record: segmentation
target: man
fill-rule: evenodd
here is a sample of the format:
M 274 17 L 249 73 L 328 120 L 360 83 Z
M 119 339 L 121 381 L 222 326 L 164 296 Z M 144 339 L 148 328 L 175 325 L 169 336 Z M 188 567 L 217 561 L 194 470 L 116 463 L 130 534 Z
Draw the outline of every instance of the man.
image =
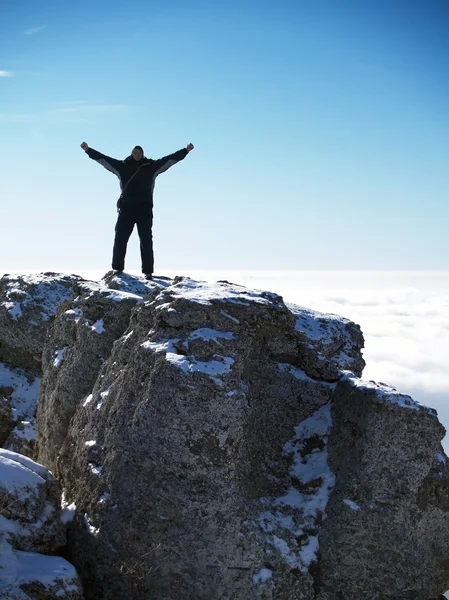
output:
M 92 160 L 96 161 L 119 178 L 122 193 L 117 204 L 119 213 L 115 229 L 115 237 L 113 250 L 112 269 L 118 273 L 122 273 L 124 269 L 127 244 L 135 224 L 139 233 L 142 265 L 142 271 L 147 279 L 152 279 L 154 262 L 152 232 L 153 210 L 153 193 L 156 177 L 184 158 L 195 147 L 190 143 L 186 148 L 157 160 L 149 159 L 144 156 L 144 152 L 141 146 L 135 146 L 130 156 L 122 161 L 107 156 L 91 148 L 84 141 L 80 146 Z

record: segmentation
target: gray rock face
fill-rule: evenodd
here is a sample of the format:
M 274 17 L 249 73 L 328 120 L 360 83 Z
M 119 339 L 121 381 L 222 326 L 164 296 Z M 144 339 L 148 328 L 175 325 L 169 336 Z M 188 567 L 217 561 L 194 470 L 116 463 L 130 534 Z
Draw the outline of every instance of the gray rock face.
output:
M 298 315 L 311 324 L 315 317 L 296 309 L 295 315 L 276 294 L 258 293 L 225 283 L 213 286 L 181 279 L 170 286 L 153 292 L 133 311 L 128 331 L 114 344 L 110 358 L 104 364 L 93 389 L 74 416 L 61 456 L 60 467 L 68 499 L 76 504 L 78 513 L 69 538 L 78 569 L 88 578 L 93 562 L 102 565 L 94 579 L 90 579 L 86 598 L 118 597 L 180 599 L 314 598 L 314 580 L 309 568 L 316 558 L 318 532 L 327 498 L 335 480 L 326 466 L 326 442 L 330 424 L 329 402 L 334 384 L 309 377 L 304 368 L 323 374 L 351 365 L 358 369 L 362 339 L 359 329 L 344 322 L 337 325 L 341 339 L 354 356 L 345 355 L 340 342 L 324 352 L 298 326 Z M 320 314 L 323 331 L 335 321 Z
M 320 564 L 320 599 L 327 599 L 420 600 L 436 597 L 448 587 L 449 527 L 449 468 L 440 443 L 445 433 L 434 411 L 421 406 L 410 398 L 385 385 L 361 381 L 348 374 L 338 383 L 332 403 L 333 429 L 328 441 L 329 463 L 337 482 L 326 510 L 328 516 L 320 532 L 321 559 Z
M 70 421 L 77 407 L 92 389 L 102 364 L 108 357 L 115 340 L 120 337 L 128 326 L 132 308 L 141 300 L 141 296 L 131 293 L 113 290 L 99 284 L 84 282 L 75 288 L 77 297 L 61 306 L 46 342 L 42 355 L 44 372 L 38 405 L 38 459 L 53 471 L 57 471 L 56 459 L 60 448 L 65 439 Z
M 63 302 L 72 297 L 73 285 L 82 279 L 78 276 L 49 273 L 42 274 L 21 276 L 5 275 L 0 279 L 0 361 L 8 363 L 17 368 L 22 368 L 37 376 L 41 375 L 41 355 L 46 333 L 58 306 Z

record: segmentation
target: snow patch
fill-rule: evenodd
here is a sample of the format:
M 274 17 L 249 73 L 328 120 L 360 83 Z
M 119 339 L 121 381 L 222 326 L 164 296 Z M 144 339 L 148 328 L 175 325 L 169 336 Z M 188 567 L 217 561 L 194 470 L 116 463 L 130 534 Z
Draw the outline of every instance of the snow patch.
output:
M 69 347 L 67 346 L 63 348 L 55 351 L 55 359 L 53 364 L 55 368 L 59 368 L 63 361 L 65 352 L 66 352 Z
M 292 457 L 290 472 L 292 483 L 283 496 L 276 498 L 261 498 L 266 509 L 253 524 L 258 526 L 267 536 L 267 542 L 276 548 L 286 563 L 293 568 L 306 572 L 311 563 L 317 560 L 317 553 L 319 548 L 318 535 L 319 525 L 326 517 L 325 511 L 331 491 L 335 484 L 335 477 L 328 465 L 327 441 L 332 426 L 330 402 L 295 427 L 295 436 L 284 444 L 283 455 Z
M 93 397 L 92 393 L 91 395 L 90 393 L 86 398 L 84 402 L 83 403 L 83 407 L 85 407 L 92 401 Z
M 262 568 L 257 574 L 253 575 L 253 583 L 256 584 L 262 584 L 268 581 L 272 576 L 272 570 L 266 568 Z
M 351 510 L 356 511 L 360 510 L 360 506 L 356 503 L 353 501 L 349 499 L 344 499 L 343 501 Z
M 99 319 L 91 326 L 91 330 L 92 332 L 96 332 L 97 334 L 101 334 L 105 332 L 104 323 L 103 319 Z
M 353 387 L 362 390 L 371 390 L 375 392 L 375 396 L 380 402 L 393 404 L 402 408 L 419 411 L 424 411 L 433 416 L 437 417 L 437 413 L 435 409 L 422 405 L 407 395 L 399 393 L 395 388 L 382 383 L 378 383 L 374 381 L 365 381 L 358 378 L 350 371 L 343 371 L 342 374 L 341 381 L 346 381 Z

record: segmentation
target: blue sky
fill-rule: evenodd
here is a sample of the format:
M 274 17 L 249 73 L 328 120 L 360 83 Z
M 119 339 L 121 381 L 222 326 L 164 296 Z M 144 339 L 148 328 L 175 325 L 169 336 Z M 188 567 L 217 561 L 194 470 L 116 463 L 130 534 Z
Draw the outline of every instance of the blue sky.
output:
M 117 179 L 85 156 L 79 146 L 82 141 L 111 156 L 124 158 L 135 144 L 141 144 L 154 159 L 193 143 L 196 149 L 183 161 L 158 178 L 155 191 L 155 239 L 156 271 L 171 269 L 449 269 L 449 74 L 449 4 L 446 0 L 298 1 L 228 3 L 124 1 L 64 3 L 52 0 L 14 2 L 5 0 L 0 4 L 0 190 L 1 206 L 0 271 L 20 269 L 65 270 L 109 268 L 119 190 Z M 129 243 L 127 269 L 140 269 L 137 232 Z

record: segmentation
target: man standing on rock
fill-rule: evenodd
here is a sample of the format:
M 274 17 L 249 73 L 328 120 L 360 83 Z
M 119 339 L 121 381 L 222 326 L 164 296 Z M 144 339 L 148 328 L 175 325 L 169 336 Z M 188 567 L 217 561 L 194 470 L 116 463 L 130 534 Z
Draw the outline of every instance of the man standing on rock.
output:
M 144 152 L 141 146 L 134 146 L 131 155 L 124 160 L 118 160 L 105 155 L 91 148 L 84 142 L 80 146 L 92 160 L 96 161 L 119 178 L 121 190 L 121 195 L 117 204 L 119 213 L 115 229 L 115 237 L 113 250 L 112 269 L 119 273 L 123 272 L 128 241 L 135 225 L 139 233 L 142 265 L 142 271 L 148 280 L 152 278 L 154 264 L 152 230 L 153 214 L 153 193 L 156 177 L 181 160 L 195 147 L 189 143 L 186 148 L 157 160 L 149 159 L 144 156 Z

